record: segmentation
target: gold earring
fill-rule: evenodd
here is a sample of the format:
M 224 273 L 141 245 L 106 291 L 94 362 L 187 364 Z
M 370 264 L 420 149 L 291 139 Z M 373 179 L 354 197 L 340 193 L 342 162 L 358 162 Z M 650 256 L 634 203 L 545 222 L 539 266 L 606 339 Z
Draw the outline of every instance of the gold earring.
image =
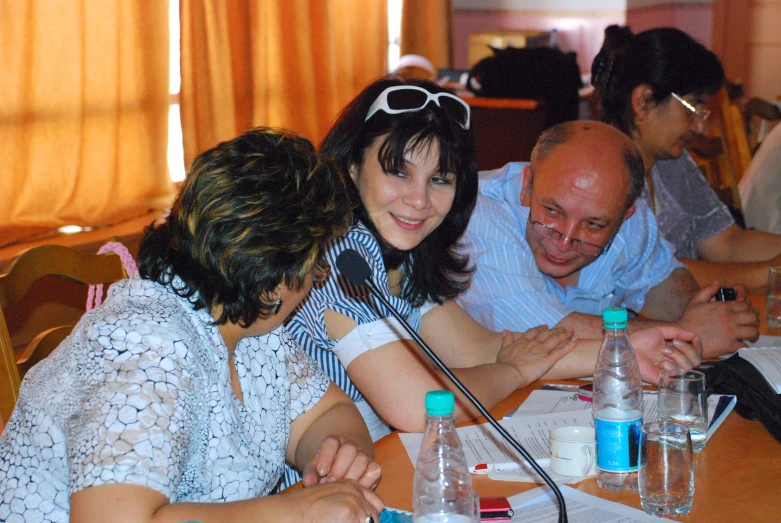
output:
M 282 304 L 282 300 L 280 294 L 277 294 L 276 302 L 275 303 L 272 307 L 270 311 L 270 313 L 272 316 L 277 314 L 281 308 Z

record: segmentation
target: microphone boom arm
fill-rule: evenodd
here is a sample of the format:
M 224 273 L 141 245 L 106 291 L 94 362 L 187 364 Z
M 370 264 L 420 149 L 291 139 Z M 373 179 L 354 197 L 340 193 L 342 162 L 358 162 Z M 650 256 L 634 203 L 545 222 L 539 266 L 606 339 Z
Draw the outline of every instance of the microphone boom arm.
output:
M 520 443 L 515 440 L 495 419 L 450 370 L 422 339 L 394 307 L 390 303 L 370 278 L 366 278 L 363 283 L 369 288 L 374 295 L 391 313 L 401 324 L 434 363 L 469 400 L 510 445 L 520 454 L 545 481 L 555 494 L 559 510 L 559 523 L 567 523 L 566 504 L 563 496 L 557 485 L 523 447 Z

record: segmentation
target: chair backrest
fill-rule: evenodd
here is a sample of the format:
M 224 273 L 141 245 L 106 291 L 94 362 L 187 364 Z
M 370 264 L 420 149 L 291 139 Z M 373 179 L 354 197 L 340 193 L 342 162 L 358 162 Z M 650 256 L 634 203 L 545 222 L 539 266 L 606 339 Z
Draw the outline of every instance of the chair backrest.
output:
M 485 170 L 498 168 L 512 161 L 529 161 L 531 153 L 538 138 L 547 127 L 547 110 L 545 102 L 535 100 L 473 97 L 464 97 L 471 109 L 471 125 L 475 139 L 478 169 Z
M 706 134 L 720 141 L 721 146 L 715 148 L 711 155 L 693 155 L 711 185 L 723 201 L 736 210 L 742 209 L 737 185 L 750 163 L 751 157 L 745 123 L 740 107 L 730 98 L 726 87 L 722 87 L 714 96 L 710 105 L 714 114 L 706 123 Z
M 3 311 L 18 304 L 36 281 L 45 276 L 53 276 L 88 285 L 115 282 L 127 277 L 119 256 L 115 254 L 98 255 L 81 252 L 68 247 L 56 245 L 43 245 L 28 249 L 15 257 L 0 274 L 0 414 L 7 423 L 17 399 L 21 378 L 27 369 L 47 355 L 70 333 L 74 325 L 66 325 L 50 328 L 38 334 L 27 346 L 14 349 Z

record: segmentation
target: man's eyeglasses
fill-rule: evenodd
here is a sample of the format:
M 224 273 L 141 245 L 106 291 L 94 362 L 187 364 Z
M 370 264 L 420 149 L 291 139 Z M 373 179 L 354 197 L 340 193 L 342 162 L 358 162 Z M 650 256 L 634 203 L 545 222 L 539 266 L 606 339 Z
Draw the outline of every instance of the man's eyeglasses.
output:
M 532 230 L 537 234 L 543 237 L 557 241 L 564 239 L 568 241 L 571 248 L 576 251 L 589 256 L 597 257 L 607 251 L 612 243 L 613 239 L 604 247 L 578 239 L 567 238 L 564 234 L 553 228 L 538 221 L 530 220 L 532 226 Z
M 432 93 L 421 87 L 409 85 L 400 85 L 387 88 L 381 92 L 368 110 L 365 122 L 377 112 L 382 111 L 388 114 L 397 114 L 422 110 L 431 101 L 453 116 L 465 130 L 470 128 L 470 108 L 461 98 L 449 92 Z
M 710 110 L 704 107 L 697 108 L 693 105 L 678 95 L 674 92 L 671 92 L 671 96 L 677 100 L 686 108 L 693 113 L 696 118 L 700 121 L 706 121 L 710 114 Z
M 326 282 L 329 276 L 331 271 L 331 267 L 329 263 L 322 259 L 320 259 L 315 265 L 312 270 L 313 283 L 317 285 L 321 285 Z

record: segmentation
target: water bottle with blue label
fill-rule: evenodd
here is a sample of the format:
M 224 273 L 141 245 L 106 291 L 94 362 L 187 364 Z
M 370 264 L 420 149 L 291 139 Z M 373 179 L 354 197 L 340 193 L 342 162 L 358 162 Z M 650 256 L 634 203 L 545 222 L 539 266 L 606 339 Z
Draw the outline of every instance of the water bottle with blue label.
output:
M 637 477 L 639 449 L 643 419 L 643 389 L 638 363 L 626 331 L 628 314 L 624 307 L 607 308 L 603 313 L 604 339 L 599 352 L 594 374 L 592 406 L 596 431 L 597 481 L 599 486 L 611 492 L 619 492 L 625 489 L 636 493 L 638 489 Z

